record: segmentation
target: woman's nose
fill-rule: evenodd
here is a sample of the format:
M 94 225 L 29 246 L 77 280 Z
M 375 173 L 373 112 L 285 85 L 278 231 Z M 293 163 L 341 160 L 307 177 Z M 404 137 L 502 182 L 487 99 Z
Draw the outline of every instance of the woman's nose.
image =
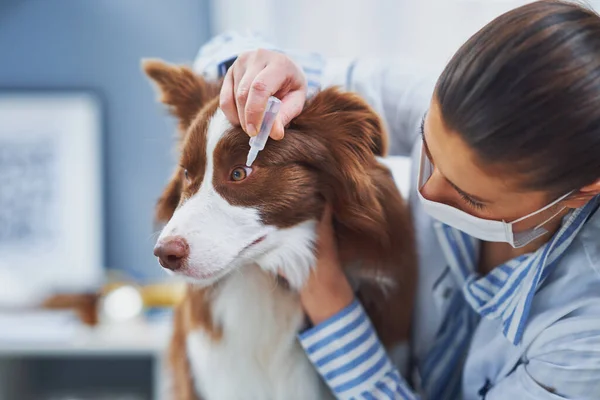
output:
M 447 181 L 438 171 L 434 169 L 433 173 L 421 188 L 420 187 L 420 192 L 422 196 L 431 201 L 444 203 L 449 200 L 449 189 L 452 189 Z

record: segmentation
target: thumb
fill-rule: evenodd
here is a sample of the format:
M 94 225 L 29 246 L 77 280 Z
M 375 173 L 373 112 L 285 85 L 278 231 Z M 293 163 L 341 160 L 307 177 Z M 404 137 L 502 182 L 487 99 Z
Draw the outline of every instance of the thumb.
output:
M 270 134 L 270 137 L 275 140 L 279 140 L 283 139 L 285 133 L 284 126 L 281 120 L 281 118 L 279 115 L 274 123 L 272 130 Z
M 304 106 L 306 95 L 304 90 L 297 90 L 289 92 L 281 100 L 282 104 L 278 116 L 271 133 L 271 137 L 276 140 L 281 140 L 284 136 L 284 127 L 288 125 L 292 120 L 300 114 Z

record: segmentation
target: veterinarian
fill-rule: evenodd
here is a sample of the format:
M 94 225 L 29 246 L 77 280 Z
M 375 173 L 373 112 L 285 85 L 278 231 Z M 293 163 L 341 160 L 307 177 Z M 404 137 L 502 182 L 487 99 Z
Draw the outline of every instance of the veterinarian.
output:
M 391 138 L 392 155 L 412 156 L 413 185 L 409 196 L 418 242 L 420 273 L 410 355 L 410 369 L 386 356 L 337 261 L 330 220 L 325 217 L 320 226 L 320 257 L 314 273 L 301 293 L 302 304 L 313 325 L 298 338 L 317 369 L 339 399 L 361 399 L 600 399 L 600 124 L 600 16 L 580 6 L 548 1 L 529 4 L 500 16 L 463 44 L 436 81 L 422 78 L 422 72 L 402 60 L 326 60 L 318 55 L 283 52 L 258 38 L 228 34 L 217 37 L 201 49 L 194 68 L 209 77 L 225 76 L 220 105 L 232 123 L 241 125 L 250 136 L 256 134 L 268 96 L 275 95 L 283 100 L 282 110 L 271 137 L 284 140 L 284 126 L 301 111 L 306 100 L 320 88 L 336 85 L 361 94 L 384 119 Z

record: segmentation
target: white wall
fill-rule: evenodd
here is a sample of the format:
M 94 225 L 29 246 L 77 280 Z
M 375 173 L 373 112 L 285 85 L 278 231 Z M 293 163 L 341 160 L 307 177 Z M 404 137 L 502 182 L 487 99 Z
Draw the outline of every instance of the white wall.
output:
M 251 30 L 263 32 L 284 48 L 296 48 L 319 51 L 327 55 L 359 56 L 363 55 L 384 56 L 390 54 L 394 56 L 404 55 L 425 63 L 442 66 L 468 37 L 496 16 L 510 9 L 529 2 L 524 0 L 314 0 L 291 1 L 270 0 L 213 0 L 212 11 L 213 32 L 218 33 L 227 30 Z

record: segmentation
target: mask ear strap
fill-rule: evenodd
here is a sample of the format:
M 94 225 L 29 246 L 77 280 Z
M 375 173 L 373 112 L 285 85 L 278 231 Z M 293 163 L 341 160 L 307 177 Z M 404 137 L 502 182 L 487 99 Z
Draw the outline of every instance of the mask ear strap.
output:
M 522 217 L 516 220 L 511 222 L 511 224 L 514 224 L 522 221 L 535 215 L 537 215 L 547 210 L 556 205 L 570 196 L 574 191 L 571 191 L 541 209 L 532 213 Z M 563 208 L 550 218 L 538 226 L 538 227 L 543 225 L 555 217 L 567 207 L 563 207 Z
M 568 207 L 564 206 L 550 217 L 543 222 L 537 225 L 534 229 L 535 230 L 539 229 L 540 228 L 552 220 L 557 216 L 564 210 Z

